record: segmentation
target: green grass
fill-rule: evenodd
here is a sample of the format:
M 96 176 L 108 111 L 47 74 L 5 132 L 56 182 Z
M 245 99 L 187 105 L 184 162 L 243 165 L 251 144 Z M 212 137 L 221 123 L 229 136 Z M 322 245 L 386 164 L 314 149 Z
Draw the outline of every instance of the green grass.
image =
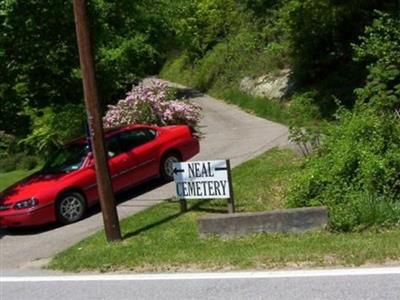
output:
M 254 114 L 262 118 L 288 125 L 290 121 L 290 116 L 288 112 L 287 107 L 284 103 L 276 101 L 271 101 L 267 99 L 259 97 L 255 97 L 236 90 L 224 90 L 226 91 L 216 93 L 216 96 L 222 98 L 225 102 L 237 105 L 244 110 Z
M 284 196 L 284 192 L 288 177 L 295 172 L 299 171 L 303 158 L 295 154 L 290 150 L 286 150 L 272 149 L 254 159 L 248 161 L 233 170 L 232 174 L 234 185 L 236 208 L 238 212 L 253 211 L 258 211 L 275 209 L 283 207 L 282 200 Z M 206 208 L 213 208 L 223 209 L 227 205 L 225 200 L 203 202 L 201 207 Z
M 118 243 L 106 244 L 104 232 L 99 232 L 54 257 L 48 268 L 69 271 L 82 271 L 86 270 L 107 271 L 123 270 L 148 271 L 259 269 L 285 267 L 335 266 L 340 265 L 346 266 L 397 261 L 400 256 L 400 229 L 377 232 L 371 231 L 359 233 L 337 233 L 321 232 L 302 234 L 258 234 L 235 238 L 223 239 L 215 236 L 201 238 L 198 233 L 196 219 L 205 213 L 226 212 L 226 203 L 222 201 L 193 201 L 189 203 L 191 210 L 185 214 L 180 213 L 179 204 L 172 201 L 167 201 L 121 221 L 123 241 Z M 238 211 L 255 211 L 282 207 L 283 191 L 291 173 L 300 171 L 301 159 L 289 150 L 278 150 L 274 149 L 234 169 L 233 176 Z
M 123 242 L 109 245 L 105 242 L 103 233 L 99 233 L 81 242 L 70 249 L 56 256 L 50 263 L 50 268 L 71 271 L 95 270 L 100 271 L 124 270 L 147 271 L 173 271 L 187 269 L 195 270 L 200 269 L 210 270 L 225 269 L 259 269 L 263 268 L 345 265 L 359 265 L 367 262 L 374 263 L 380 263 L 400 258 L 400 230 L 377 233 L 337 234 L 323 232 L 300 235 L 280 234 L 260 234 L 234 239 L 221 239 L 217 237 L 199 238 L 196 224 L 196 220 L 200 213 L 195 211 L 180 215 L 177 203 L 162 203 L 122 222 Z
M 19 180 L 23 179 L 23 178 L 28 176 L 38 170 L 38 168 L 34 168 L 36 169 L 28 171 L 26 170 L 17 170 L 5 173 L 0 173 L 0 191 L 2 191 Z

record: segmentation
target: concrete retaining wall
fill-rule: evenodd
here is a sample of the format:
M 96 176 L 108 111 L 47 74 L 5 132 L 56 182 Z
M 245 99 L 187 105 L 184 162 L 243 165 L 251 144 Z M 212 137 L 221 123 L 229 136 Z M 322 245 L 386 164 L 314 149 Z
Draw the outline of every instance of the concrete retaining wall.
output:
M 319 230 L 325 228 L 328 222 L 328 209 L 325 207 L 311 207 L 309 208 L 283 209 L 265 212 L 249 213 L 223 214 L 205 216 L 198 219 L 198 225 L 200 234 L 215 234 L 228 236 L 233 235 L 241 235 L 253 233 L 266 232 L 272 233 L 275 232 L 291 232 L 298 233 L 315 230 Z

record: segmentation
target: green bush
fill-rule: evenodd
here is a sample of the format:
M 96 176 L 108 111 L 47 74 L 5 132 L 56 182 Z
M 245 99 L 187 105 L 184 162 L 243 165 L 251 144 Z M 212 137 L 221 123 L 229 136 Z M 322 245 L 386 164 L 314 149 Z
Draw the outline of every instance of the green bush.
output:
M 147 74 L 153 74 L 157 73 L 161 54 L 150 44 L 146 35 L 137 34 L 131 38 L 121 38 L 116 42 L 114 47 L 107 46 L 99 49 L 98 61 L 99 86 L 103 102 L 108 103 L 113 99 L 107 99 L 114 96 L 118 93 L 123 93 L 136 80 L 143 77 Z
M 188 56 L 183 53 L 177 56 L 171 57 L 165 64 L 160 72 L 160 76 L 175 82 L 179 82 L 188 86 L 192 85 L 193 87 L 192 80 L 193 76 L 191 67 L 190 66 L 190 62 Z
M 31 115 L 32 121 L 32 133 L 22 140 L 21 139 L 20 143 L 28 153 L 33 153 L 39 156 L 45 156 L 65 142 L 84 134 L 84 123 L 86 118 L 86 114 L 82 105 L 67 104 L 69 105 L 58 106 L 54 108 L 48 107 L 38 110 L 31 109 L 27 112 Z
M 290 141 L 296 143 L 302 152 L 304 156 L 311 155 L 312 151 L 319 147 L 322 130 L 321 114 L 318 106 L 317 106 L 315 98 L 316 92 L 306 92 L 306 93 L 294 95 L 289 105 L 288 113 L 290 117 L 289 128 L 289 137 Z
M 286 45 L 273 42 L 266 45 L 263 36 L 254 25 L 244 22 L 243 26 L 236 32 L 225 39 L 217 43 L 200 58 L 192 61 L 188 52 L 183 52 L 180 56 L 173 58 L 167 62 L 162 71 L 161 76 L 170 80 L 178 81 L 191 86 L 202 91 L 207 91 L 211 90 L 220 92 L 238 87 L 241 80 L 247 76 L 256 76 L 261 75 L 278 70 L 288 65 L 288 53 Z
M 26 155 L 28 156 L 24 156 L 18 161 L 17 166 L 18 169 L 29 170 L 27 171 L 32 170 L 38 166 L 38 158 L 34 156 Z
M 13 157 L 8 157 L 10 156 L 0 159 L 0 172 L 5 173 L 10 172 L 16 170 L 17 166 L 17 160 Z
M 373 20 L 374 14 L 374 9 L 386 9 L 386 2 L 374 0 L 370 1 L 349 0 L 345 1 L 317 0 L 290 0 L 285 2 L 279 13 L 279 25 L 286 34 L 289 41 L 294 63 L 296 73 L 301 80 L 307 82 L 315 80 L 319 80 L 337 66 L 352 63 L 352 49 L 351 44 L 355 42 L 366 26 Z
M 364 36 L 360 38 L 360 45 L 353 45 L 355 52 L 355 60 L 369 64 L 367 68 L 369 73 L 365 86 L 354 90 L 357 97 L 356 105 L 352 112 L 341 109 L 338 114 L 339 120 L 338 125 L 331 125 L 318 152 L 308 160 L 302 173 L 294 178 L 288 191 L 287 205 L 291 207 L 325 205 L 330 208 L 330 224 L 332 229 L 344 231 L 356 230 L 375 225 L 380 226 L 400 224 L 400 65 L 396 53 L 400 53 L 400 36 L 399 23 L 386 14 L 379 14 L 372 26 L 367 28 Z
M 177 2 L 178 6 L 172 21 L 172 25 L 175 29 L 177 42 L 186 52 L 192 61 L 202 58 L 203 56 L 217 44 L 225 39 L 231 32 L 235 32 L 239 27 L 242 20 L 241 11 L 237 9 L 237 5 L 236 1 L 230 0 L 197 0 L 193 1 L 180 1 L 184 3 Z
M 312 91 L 304 93 L 300 94 L 295 94 L 290 102 L 288 110 L 290 117 L 292 121 L 292 125 L 303 126 L 315 121 L 316 120 L 321 119 L 321 114 L 315 100 L 316 92 Z
M 376 11 L 377 17 L 373 22 L 372 25 L 367 27 L 364 34 L 359 37 L 359 44 L 354 44 L 353 46 L 355 54 L 354 57 L 356 61 L 366 62 L 368 63 L 384 65 L 395 65 L 399 66 L 400 47 L 399 43 L 400 39 L 400 20 L 391 16 L 389 14 Z
M 271 14 L 276 7 L 284 1 L 282 0 L 241 0 L 237 1 L 239 3 L 244 7 L 249 10 L 257 17 L 261 19 L 262 19 Z
M 0 157 L 5 156 L 11 153 L 14 153 L 17 149 L 17 144 L 15 136 L 8 134 L 3 131 L 0 131 Z
M 5 156 L 1 158 L 0 159 L 0 172 L 3 173 L 10 172 L 16 170 L 16 169 L 25 170 L 29 171 L 37 167 L 39 163 L 39 159 L 36 156 L 28 155 L 25 153 L 17 153 L 11 155 Z
M 359 100 L 357 104 L 359 106 L 367 105 L 385 114 L 392 114 L 397 111 L 398 116 L 400 117 L 400 62 L 398 58 L 400 54 L 400 20 L 392 18 L 389 14 L 378 13 L 378 18 L 373 22 L 372 26 L 366 28 L 365 35 L 360 38 L 360 45 L 353 45 L 355 52 L 355 60 L 360 62 L 369 63 L 368 68 L 369 73 L 366 84 L 363 88 L 359 88 L 355 91 Z
M 332 229 L 344 231 L 356 230 L 365 226 L 395 224 L 400 221 L 400 150 L 400 126 L 398 120 L 393 116 L 383 117 L 373 109 L 367 108 L 356 113 L 352 113 L 345 111 L 341 112 L 339 126 L 331 125 L 323 144 L 315 156 L 311 157 L 305 165 L 302 173 L 294 178 L 288 191 L 287 205 L 291 207 L 325 205 L 329 207 L 331 216 L 330 223 Z M 385 218 L 387 214 L 391 218 Z
M 0 159 L 0 172 L 8 172 L 13 171 L 17 169 L 31 170 L 37 166 L 39 162 L 38 158 L 34 156 L 28 155 L 26 153 L 20 152 L 19 153 L 15 153 L 5 156 L 4 157 Z

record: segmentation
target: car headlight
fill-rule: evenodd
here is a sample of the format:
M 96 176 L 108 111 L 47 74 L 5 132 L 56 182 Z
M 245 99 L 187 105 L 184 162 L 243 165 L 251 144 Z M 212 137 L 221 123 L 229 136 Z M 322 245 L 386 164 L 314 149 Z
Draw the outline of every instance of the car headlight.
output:
M 33 207 L 37 205 L 38 204 L 38 200 L 35 198 L 30 198 L 32 199 L 28 199 L 17 202 L 14 207 L 16 209 L 23 209 Z
M 0 211 L 4 211 L 9 209 L 12 207 L 12 203 L 10 206 L 10 204 L 6 205 L 7 204 L 1 204 L 0 207 Z

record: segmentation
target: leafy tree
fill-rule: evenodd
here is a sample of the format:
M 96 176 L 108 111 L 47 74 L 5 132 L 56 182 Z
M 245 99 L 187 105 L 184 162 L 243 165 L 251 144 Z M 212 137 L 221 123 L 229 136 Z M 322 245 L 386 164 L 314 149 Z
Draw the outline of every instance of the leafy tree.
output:
M 289 0 L 282 9 L 280 13 L 282 19 L 281 26 L 285 27 L 291 46 L 296 71 L 299 78 L 306 82 L 312 82 L 334 70 L 337 65 L 342 65 L 351 62 L 352 58 L 352 54 L 351 43 L 356 41 L 358 37 L 363 31 L 365 26 L 371 23 L 374 16 L 373 9 L 393 9 L 396 1 L 367 0 L 350 0 L 346 1 L 342 0 Z
M 171 39 L 171 29 L 166 19 L 165 6 L 165 1 L 149 0 L 134 1 L 124 0 L 116 0 L 110 1 L 98 0 L 93 2 L 91 8 L 94 36 L 99 84 L 99 88 L 103 104 L 112 102 L 123 96 L 126 90 L 128 90 L 134 81 L 149 74 L 156 74 L 164 60 L 164 49 L 168 47 L 168 43 Z
M 37 108 L 53 107 L 82 102 L 82 87 L 75 33 L 72 5 L 72 0 L 8 0 L 0 2 L 0 68 L 2 78 L 0 88 L 1 114 L 8 117 L 0 119 L 0 130 L 24 136 L 29 130 L 29 117 L 24 113 L 26 107 Z M 162 50 L 167 43 L 170 31 L 163 16 L 156 14 L 163 2 L 153 0 L 132 1 L 126 0 L 111 1 L 99 0 L 90 0 L 89 5 L 98 75 L 100 95 L 102 103 L 106 104 L 121 97 L 129 85 L 136 79 L 151 73 L 156 73 L 163 60 Z M 25 119 L 25 126 L 17 126 Z
M 0 2 L 0 30 L 2 34 L 0 38 L 0 48 L 2 52 L 0 59 L 0 69 L 2 73 L 2 81 L 0 91 L 2 109 L 3 120 L 10 118 L 13 122 L 1 122 L 1 128 L 14 133 L 19 133 L 20 126 L 15 126 L 22 116 L 23 106 L 45 106 L 51 103 L 65 103 L 79 99 L 80 83 L 72 71 L 78 64 L 76 52 L 71 2 L 66 0 L 46 1 L 33 0 L 27 1 L 10 0 Z
M 241 1 L 237 1 L 246 9 L 249 10 L 257 17 L 261 19 L 263 19 L 270 15 L 272 13 L 277 9 L 278 5 L 282 4 L 283 0 L 239 0 Z
M 387 114 L 391 114 L 396 113 L 400 119 L 400 20 L 392 17 L 388 14 L 378 12 L 378 18 L 374 20 L 372 25 L 366 29 L 365 34 L 360 39 L 359 45 L 354 45 L 355 53 L 355 60 L 368 64 L 368 69 L 369 73 L 365 87 L 356 90 L 359 100 L 358 105 L 362 105 L 366 103 L 378 110 Z
M 36 109 L 28 108 L 26 112 L 32 119 L 31 132 L 28 136 L 19 142 L 28 152 L 35 153 L 43 157 L 47 155 L 65 142 L 73 139 L 85 133 L 85 119 L 84 104 L 67 104 L 67 105 L 52 107 L 48 107 L 41 109 Z
M 229 34 L 233 28 L 236 28 L 241 19 L 240 12 L 237 8 L 236 0 L 202 0 L 188 1 L 182 0 L 177 2 L 174 11 L 179 14 L 170 21 L 175 32 L 178 45 L 182 48 L 187 51 L 191 59 L 195 60 L 202 57 L 219 42 L 225 39 Z

